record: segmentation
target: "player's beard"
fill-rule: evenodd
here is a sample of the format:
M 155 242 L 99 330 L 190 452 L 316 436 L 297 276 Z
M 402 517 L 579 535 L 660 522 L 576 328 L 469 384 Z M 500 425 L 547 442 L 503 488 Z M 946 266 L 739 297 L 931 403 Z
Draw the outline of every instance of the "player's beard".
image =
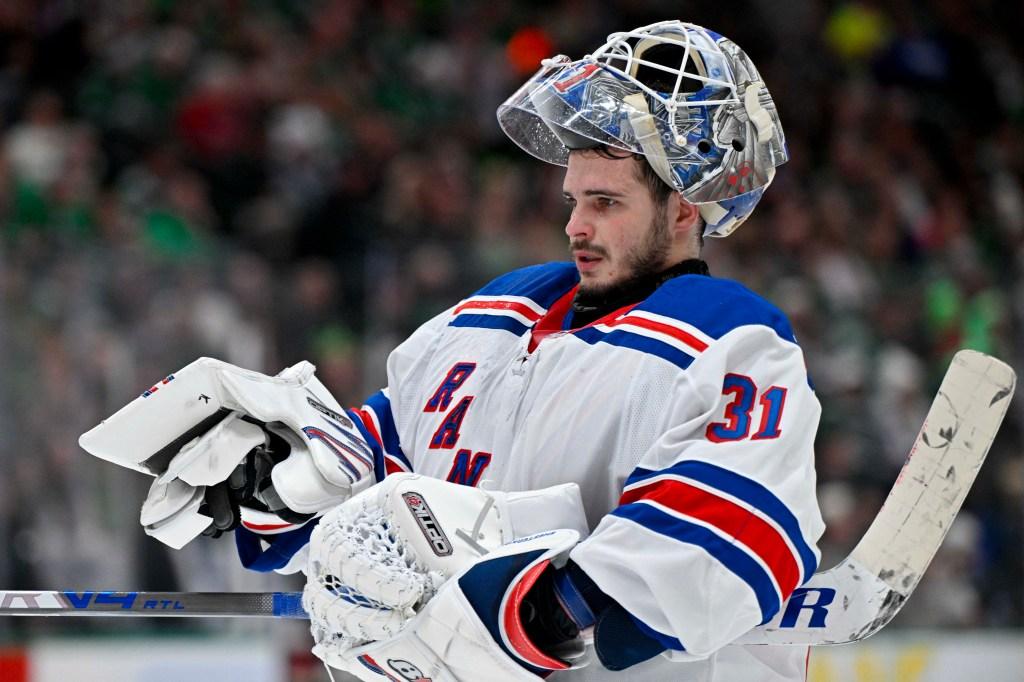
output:
M 625 266 L 625 274 L 617 280 L 602 284 L 580 284 L 576 300 L 582 303 L 597 302 L 614 298 L 621 291 L 627 290 L 636 282 L 654 277 L 668 266 L 667 260 L 672 244 L 672 234 L 667 222 L 667 202 L 656 206 L 654 215 L 645 236 L 638 245 L 621 256 Z M 587 240 L 578 240 L 570 243 L 570 252 L 577 250 L 590 250 L 606 258 L 608 254 L 605 249 L 591 245 Z

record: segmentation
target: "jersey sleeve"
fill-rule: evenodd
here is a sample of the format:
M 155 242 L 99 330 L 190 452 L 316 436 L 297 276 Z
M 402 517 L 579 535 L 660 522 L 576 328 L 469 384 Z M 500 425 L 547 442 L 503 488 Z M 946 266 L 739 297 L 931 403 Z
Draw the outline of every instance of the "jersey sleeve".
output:
M 813 575 L 820 557 L 815 544 L 824 529 L 816 501 L 813 444 L 821 408 L 809 383 L 800 346 L 765 325 L 742 325 L 717 339 L 679 379 L 678 398 L 666 412 L 663 433 L 626 476 L 618 506 L 601 519 L 591 536 L 573 550 L 571 558 L 595 584 L 626 611 L 639 631 L 669 651 L 670 658 L 704 658 L 760 623 L 770 620 L 794 589 Z
M 425 364 L 423 361 L 435 348 L 443 329 L 451 319 L 453 307 L 436 316 L 422 325 L 408 338 L 389 354 L 387 365 L 388 385 L 368 398 L 361 407 L 348 410 L 374 453 L 374 469 L 378 482 L 391 473 L 413 471 L 413 463 L 403 450 L 401 442 L 401 426 L 411 417 L 408 406 Z

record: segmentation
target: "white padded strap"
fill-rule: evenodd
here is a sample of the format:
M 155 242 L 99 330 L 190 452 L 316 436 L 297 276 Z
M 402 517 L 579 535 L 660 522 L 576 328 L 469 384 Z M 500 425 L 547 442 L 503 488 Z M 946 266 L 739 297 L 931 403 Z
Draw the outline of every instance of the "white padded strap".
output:
M 768 142 L 774 135 L 775 127 L 770 114 L 761 104 L 759 95 L 764 86 L 763 82 L 755 81 L 747 84 L 744 94 L 744 104 L 747 115 L 757 131 L 757 141 L 761 144 Z
M 674 188 L 675 184 L 672 180 L 672 175 L 665 151 L 654 123 L 654 119 L 650 112 L 645 98 L 642 93 L 635 93 L 625 97 L 624 101 L 630 108 L 629 119 L 636 138 L 640 142 L 647 160 L 661 179 Z

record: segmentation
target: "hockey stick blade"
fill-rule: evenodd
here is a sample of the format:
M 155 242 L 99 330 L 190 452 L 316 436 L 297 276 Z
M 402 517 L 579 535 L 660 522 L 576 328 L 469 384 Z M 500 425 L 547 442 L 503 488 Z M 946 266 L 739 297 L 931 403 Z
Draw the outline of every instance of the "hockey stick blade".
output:
M 914 590 L 957 515 L 988 452 L 1006 412 L 1015 387 L 1015 372 L 1001 361 L 978 352 L 965 350 L 956 353 L 905 463 L 882 508 L 850 555 L 833 569 L 820 572 L 795 591 L 772 620 L 741 637 L 737 643 L 775 645 L 832 645 L 860 641 L 877 632 L 895 616 Z
M 913 591 L 952 524 L 988 452 L 1006 412 L 1015 387 L 1016 376 L 1012 369 L 1001 361 L 971 350 L 956 353 L 905 463 L 880 512 L 852 553 L 835 568 L 814 574 L 802 587 L 796 589 L 774 618 L 738 639 L 734 644 L 797 646 L 835 645 L 859 641 L 877 632 L 894 617 Z M 151 616 L 192 616 L 302 618 L 301 593 L 205 593 L 0 591 L 0 615 Z

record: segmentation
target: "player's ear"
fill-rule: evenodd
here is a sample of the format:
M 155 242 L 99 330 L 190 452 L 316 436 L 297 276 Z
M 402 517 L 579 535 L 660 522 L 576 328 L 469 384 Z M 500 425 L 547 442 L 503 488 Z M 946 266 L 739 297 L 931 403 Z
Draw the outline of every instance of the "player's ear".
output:
M 668 216 L 671 223 L 671 228 L 676 239 L 689 243 L 693 241 L 693 231 L 700 227 L 700 215 L 698 206 L 688 201 L 678 192 L 673 192 L 668 199 Z

